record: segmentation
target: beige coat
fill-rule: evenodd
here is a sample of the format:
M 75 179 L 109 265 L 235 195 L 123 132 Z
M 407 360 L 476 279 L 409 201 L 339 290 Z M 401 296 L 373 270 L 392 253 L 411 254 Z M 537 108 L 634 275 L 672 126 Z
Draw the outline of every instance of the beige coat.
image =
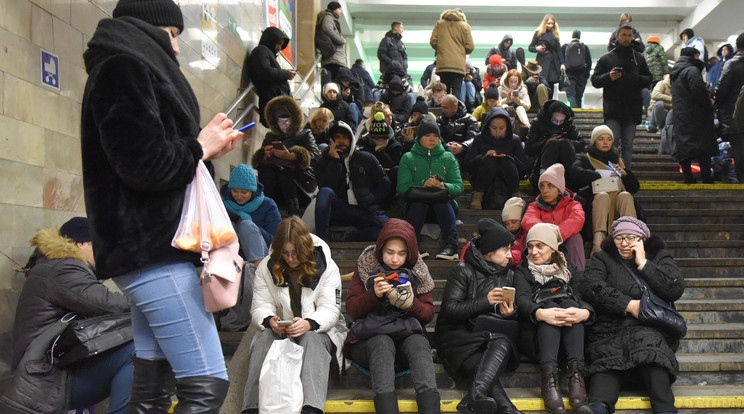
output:
M 451 72 L 464 75 L 465 71 L 466 55 L 471 53 L 474 48 L 474 44 L 470 27 L 465 16 L 461 11 L 453 10 L 448 10 L 443 13 L 433 29 L 430 39 L 430 44 L 436 51 L 436 73 L 447 72 Z
M 651 95 L 651 99 L 648 108 L 648 115 L 650 115 L 655 103 L 660 100 L 665 102 L 668 108 L 672 103 L 672 98 L 671 81 L 669 77 L 658 82 L 657 83 L 654 88 Z

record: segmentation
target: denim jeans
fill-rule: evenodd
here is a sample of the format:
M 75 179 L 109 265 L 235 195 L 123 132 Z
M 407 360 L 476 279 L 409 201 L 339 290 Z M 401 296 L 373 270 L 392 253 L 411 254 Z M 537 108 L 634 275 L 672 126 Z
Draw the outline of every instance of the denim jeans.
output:
M 129 299 L 131 306 L 136 357 L 149 360 L 168 359 L 177 378 L 197 376 L 209 376 L 227 379 L 227 372 L 214 318 L 211 313 L 206 312 L 198 274 L 192 263 L 163 263 L 146 267 L 114 278 L 116 283 Z
M 348 235 L 348 241 L 361 241 L 376 240 L 383 225 L 389 218 L 385 215 L 376 215 L 363 207 L 355 205 L 350 205 L 338 197 L 330 187 L 324 187 L 319 190 L 316 198 L 315 219 L 316 235 L 324 240 L 328 240 L 328 234 L 330 225 L 346 226 L 355 226 L 358 230 Z
M 456 216 L 451 202 L 444 202 L 430 205 L 426 203 L 418 202 L 409 202 L 406 214 L 406 220 L 414 227 L 419 244 L 421 246 L 421 230 L 425 222 L 430 207 L 434 212 L 437 224 L 441 227 L 442 238 L 446 245 L 452 245 L 457 246 Z
M 620 148 L 620 156 L 624 163 L 626 168 L 632 168 L 631 165 L 633 154 L 633 143 L 635 135 L 636 123 L 634 120 L 622 119 L 606 119 L 605 124 L 612 130 L 614 137 L 614 146 Z
M 102 401 L 110 396 L 109 414 L 126 414 L 131 393 L 133 380 L 133 365 L 132 360 L 135 350 L 134 342 L 130 342 L 88 358 L 76 365 L 70 371 L 71 386 L 70 391 L 70 409 L 76 409 L 90 407 Z
M 464 103 L 471 102 L 475 102 L 475 97 L 476 93 L 474 83 L 470 82 L 463 81 L 462 84 L 460 94 L 457 98 Z
M 241 250 L 246 261 L 254 261 L 262 259 L 268 255 L 269 251 L 266 241 L 259 227 L 255 223 L 250 220 L 243 220 L 236 226 L 236 230 L 238 237 Z

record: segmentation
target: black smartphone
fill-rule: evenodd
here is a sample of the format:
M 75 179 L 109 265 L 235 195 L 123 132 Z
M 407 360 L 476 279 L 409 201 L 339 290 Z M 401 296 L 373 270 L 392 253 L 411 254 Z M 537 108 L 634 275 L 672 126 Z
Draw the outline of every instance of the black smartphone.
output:
M 273 141 L 272 144 L 273 148 L 277 150 L 282 150 L 284 149 L 284 145 L 279 141 Z
M 613 70 L 619 72 L 623 72 L 623 68 L 621 67 L 614 67 Z

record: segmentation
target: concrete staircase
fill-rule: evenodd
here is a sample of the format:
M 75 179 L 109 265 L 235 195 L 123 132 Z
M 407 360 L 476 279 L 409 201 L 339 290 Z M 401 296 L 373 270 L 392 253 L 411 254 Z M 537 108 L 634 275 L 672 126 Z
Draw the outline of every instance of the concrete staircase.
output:
M 636 196 L 644 207 L 651 232 L 663 238 L 686 278 L 687 288 L 677 307 L 688 322 L 688 334 L 682 341 L 677 354 L 681 371 L 674 388 L 680 413 L 744 413 L 744 223 L 744 185 L 719 184 L 707 185 L 682 185 L 678 166 L 669 155 L 656 155 L 660 136 L 639 130 L 635 141 L 633 170 L 642 182 L 641 190 Z M 369 379 L 352 366 L 338 383 L 330 385 L 326 412 L 343 413 L 374 412 Z M 502 378 L 507 393 L 519 409 L 526 412 L 545 412 L 540 393 L 540 375 L 537 365 L 523 362 L 518 369 Z M 441 243 L 425 237 L 420 246 L 432 255 L 426 262 L 436 283 L 434 298 L 438 311 L 447 277 L 456 262 L 436 260 L 432 257 L 442 248 Z M 461 196 L 458 232 L 462 246 L 476 231 L 476 222 L 483 217 L 500 218 L 500 211 L 473 211 L 468 209 L 471 191 Z M 440 364 L 436 366 L 438 384 L 442 398 L 442 412 L 456 412 L 455 407 L 465 392 L 457 389 Z M 333 255 L 343 274 L 353 271 L 358 255 L 368 243 L 346 243 L 331 243 Z M 633 391 L 622 394 L 617 406 L 618 413 L 650 413 L 650 405 L 645 395 Z M 396 379 L 401 412 L 416 412 L 415 397 L 409 375 Z M 582 135 L 588 139 L 592 129 L 603 122 L 601 111 L 577 111 L 577 124 Z M 526 200 L 533 201 L 535 194 L 528 185 L 523 185 L 523 190 L 531 194 Z M 586 242 L 587 258 L 591 243 Z M 434 321 L 426 328 L 433 330 Z

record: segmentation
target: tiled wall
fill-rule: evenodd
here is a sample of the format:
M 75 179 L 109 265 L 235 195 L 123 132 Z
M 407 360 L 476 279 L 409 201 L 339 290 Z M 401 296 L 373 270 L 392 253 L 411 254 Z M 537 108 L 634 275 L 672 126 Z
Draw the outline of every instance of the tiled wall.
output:
M 72 216 L 85 214 L 81 172 L 80 145 L 80 112 L 83 89 L 87 77 L 83 65 L 82 54 L 100 19 L 110 17 L 117 0 L 0 0 L 0 253 L 0 380 L 0 388 L 8 377 L 12 327 L 17 301 L 24 279 L 22 274 L 14 272 L 15 262 L 24 264 L 32 251 L 28 242 L 38 229 L 50 227 L 56 228 Z M 180 63 L 199 100 L 203 125 L 216 113 L 224 110 L 236 96 L 245 49 L 257 45 L 262 30 L 263 0 L 213 1 L 179 0 L 185 19 L 185 29 L 180 39 Z M 204 3 L 217 6 L 219 30 L 218 39 L 219 67 L 207 69 L 200 66 L 202 29 L 201 8 Z M 265 131 L 261 128 L 252 128 L 241 147 L 214 164 L 219 179 L 228 179 L 231 166 L 247 161 Z M 42 48 L 60 57 L 60 91 L 43 85 L 41 81 L 40 52 Z M 228 14 L 236 21 L 242 37 L 237 39 L 227 30 Z M 310 2 L 317 9 L 318 0 Z

